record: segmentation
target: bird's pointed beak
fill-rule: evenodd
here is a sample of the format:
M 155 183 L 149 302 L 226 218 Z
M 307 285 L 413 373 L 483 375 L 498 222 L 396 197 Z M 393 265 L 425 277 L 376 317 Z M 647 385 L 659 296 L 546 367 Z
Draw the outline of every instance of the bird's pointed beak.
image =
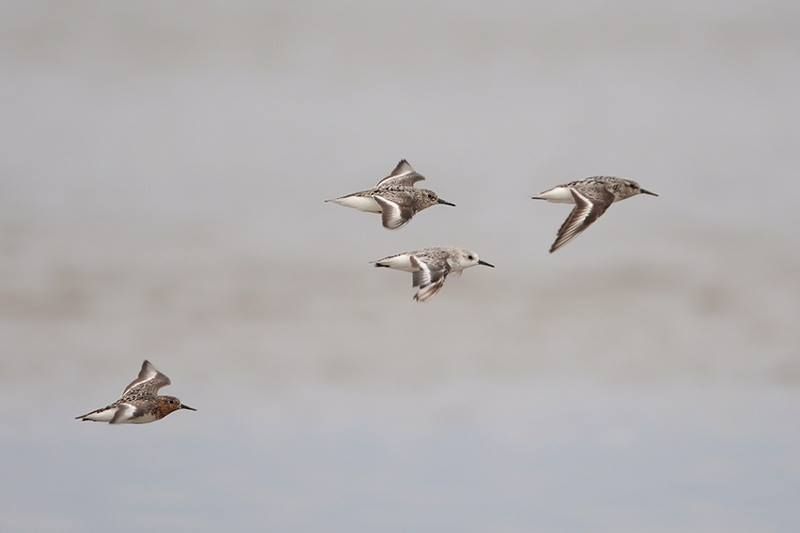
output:
M 641 193 L 658 197 L 659 195 L 657 194 L 644 189 L 640 189 L 640 191 Z
M 495 265 L 494 265 L 482 260 L 478 260 L 478 265 L 489 266 L 487 267 L 495 268 Z
M 193 411 L 197 411 L 197 409 L 191 407 L 184 404 L 182 404 L 181 407 L 181 409 L 185 409 Z
M 437 203 L 443 205 L 451 206 L 455 207 L 456 205 L 456 204 L 446 201 L 442 199 L 439 199 Z

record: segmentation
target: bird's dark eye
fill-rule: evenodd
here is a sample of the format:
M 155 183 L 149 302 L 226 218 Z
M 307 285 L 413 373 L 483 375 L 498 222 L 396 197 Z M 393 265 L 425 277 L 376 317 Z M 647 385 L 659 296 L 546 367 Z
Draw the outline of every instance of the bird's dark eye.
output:
M 468 260 L 474 260 L 474 256 L 473 255 L 469 255 L 468 258 Z

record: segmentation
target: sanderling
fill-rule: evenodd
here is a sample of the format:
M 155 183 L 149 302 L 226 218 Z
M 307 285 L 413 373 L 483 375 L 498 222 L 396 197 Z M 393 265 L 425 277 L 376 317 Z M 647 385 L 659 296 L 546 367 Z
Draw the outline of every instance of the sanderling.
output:
M 595 176 L 557 186 L 543 192 L 532 198 L 545 200 L 556 203 L 574 203 L 575 206 L 558 231 L 557 237 L 550 248 L 550 254 L 555 251 L 575 237 L 583 231 L 605 212 L 612 203 L 638 194 L 659 195 L 641 188 L 635 181 L 624 178 L 601 176 Z
M 386 257 L 373 262 L 376 267 L 392 268 L 412 273 L 412 287 L 418 287 L 418 291 L 414 297 L 415 301 L 424 302 L 440 291 L 449 273 L 461 273 L 464 269 L 478 265 L 488 266 L 494 268 L 492 264 L 481 260 L 476 253 L 466 249 L 456 248 L 434 247 L 416 251 L 406 252 Z
M 435 191 L 414 188 L 415 183 L 425 179 L 421 174 L 417 173 L 404 158 L 398 163 L 389 176 L 379 181 L 375 188 L 354 193 L 326 201 L 353 208 L 366 212 L 382 214 L 382 222 L 384 227 L 388 229 L 397 229 L 408 223 L 415 214 L 431 206 L 438 204 L 455 206 L 455 204 L 440 199 Z
M 109 405 L 75 418 L 85 421 L 107 422 L 111 424 L 132 423 L 138 424 L 151 422 L 164 418 L 172 412 L 180 409 L 197 410 L 181 403 L 179 399 L 171 396 L 158 396 L 158 389 L 171 384 L 170 379 L 155 368 L 149 361 L 145 360 L 136 379 L 125 388 L 120 399 Z

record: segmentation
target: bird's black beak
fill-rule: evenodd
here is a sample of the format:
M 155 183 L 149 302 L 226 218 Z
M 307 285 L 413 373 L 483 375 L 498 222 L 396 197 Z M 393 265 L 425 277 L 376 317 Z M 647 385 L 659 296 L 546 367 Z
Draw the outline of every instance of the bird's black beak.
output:
M 640 189 L 640 191 L 641 193 L 658 197 L 659 195 L 657 194 L 644 189 Z
M 184 404 L 182 404 L 181 407 L 181 409 L 185 409 L 193 411 L 197 411 L 197 409 L 191 407 Z
M 439 199 L 437 203 L 443 205 L 451 206 L 455 207 L 456 205 L 453 203 L 446 201 L 442 199 Z
M 478 263 L 480 265 L 487 266 L 492 268 L 496 268 L 495 267 L 494 265 L 482 260 L 479 260 Z

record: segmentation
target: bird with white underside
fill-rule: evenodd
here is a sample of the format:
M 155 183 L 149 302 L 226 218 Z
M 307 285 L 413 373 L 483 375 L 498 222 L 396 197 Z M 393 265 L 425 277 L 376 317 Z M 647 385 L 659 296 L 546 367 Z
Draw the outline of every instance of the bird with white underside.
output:
M 656 196 L 659 195 L 644 189 L 636 182 L 626 178 L 602 176 L 595 176 L 556 186 L 541 193 L 533 198 L 544 200 L 555 203 L 566 203 L 576 205 L 558 231 L 557 236 L 550 249 L 551 254 L 585 230 L 603 214 L 612 203 L 640 194 Z
M 463 270 L 478 265 L 494 268 L 494 265 L 480 259 L 477 253 L 463 248 L 441 247 L 433 247 L 420 250 L 401 253 L 383 258 L 373 262 L 376 267 L 391 268 L 412 273 L 412 286 L 419 289 L 414 296 L 414 301 L 425 302 L 439 292 L 443 286 L 448 275 L 452 273 L 460 274 Z
M 426 178 L 416 171 L 404 158 L 396 166 L 388 176 L 380 180 L 374 188 L 357 192 L 326 201 L 352 208 L 365 212 L 381 214 L 383 226 L 388 229 L 397 229 L 408 223 L 415 214 L 434 205 L 456 206 L 453 203 L 440 199 L 436 192 L 426 189 L 416 188 L 414 184 Z
M 119 400 L 107 406 L 77 417 L 76 419 L 86 421 L 107 422 L 111 424 L 139 424 L 153 422 L 161 419 L 173 412 L 182 409 L 196 411 L 196 409 L 183 404 L 178 398 L 158 395 L 159 389 L 171 384 L 170 379 L 155 368 L 149 361 L 145 360 L 138 375 L 124 390 Z

